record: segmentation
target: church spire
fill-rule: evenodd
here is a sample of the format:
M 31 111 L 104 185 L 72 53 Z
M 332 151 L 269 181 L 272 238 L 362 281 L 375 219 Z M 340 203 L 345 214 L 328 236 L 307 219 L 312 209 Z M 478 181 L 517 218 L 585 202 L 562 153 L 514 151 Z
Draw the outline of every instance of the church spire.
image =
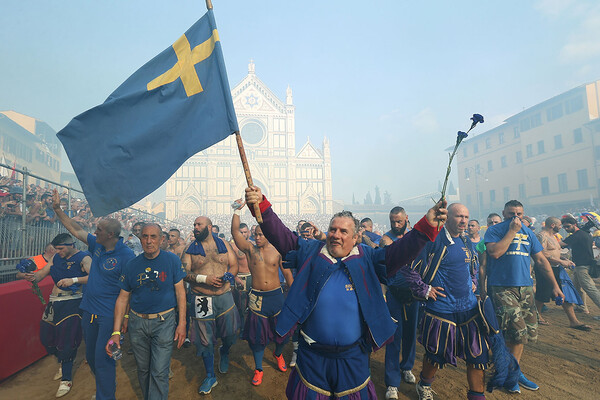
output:
M 286 105 L 293 105 L 292 88 L 288 85 L 286 92 Z

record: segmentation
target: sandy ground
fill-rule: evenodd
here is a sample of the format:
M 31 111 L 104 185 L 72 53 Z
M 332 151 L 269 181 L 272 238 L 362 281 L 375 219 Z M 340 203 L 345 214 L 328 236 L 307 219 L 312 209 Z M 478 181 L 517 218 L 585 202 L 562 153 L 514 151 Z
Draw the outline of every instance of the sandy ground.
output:
M 581 321 L 593 326 L 593 332 L 583 332 L 569 328 L 567 319 L 561 308 L 551 305 L 549 310 L 542 315 L 553 325 L 540 327 L 539 342 L 527 346 L 522 361 L 522 367 L 526 375 L 542 387 L 536 393 L 522 389 L 521 395 L 512 395 L 498 390 L 486 395 L 488 399 L 513 399 L 517 396 L 529 399 L 600 399 L 600 322 L 593 320 L 590 315 L 600 314 L 600 310 L 592 305 L 589 315 L 577 314 Z M 204 374 L 201 359 L 197 358 L 193 347 L 174 350 L 172 364 L 174 375 L 170 382 L 170 399 L 247 399 L 277 400 L 285 398 L 285 387 L 290 371 L 284 373 L 277 371 L 270 350 L 265 351 L 263 384 L 256 388 L 250 382 L 253 371 L 253 360 L 246 342 L 238 341 L 232 349 L 229 373 L 225 375 L 217 373 L 219 383 L 210 395 L 202 396 L 196 392 Z M 54 399 L 59 382 L 51 380 L 59 367 L 54 357 L 45 357 L 29 367 L 0 383 L 0 399 Z M 433 387 L 437 394 L 436 399 L 465 399 L 467 390 L 465 362 L 460 362 L 457 368 L 449 367 L 439 372 Z M 124 355 L 117 367 L 117 399 L 134 399 L 141 398 L 133 355 Z M 88 366 L 84 361 L 84 345 L 79 350 L 75 365 L 73 389 L 64 399 L 89 399 L 95 392 L 95 383 Z M 385 399 L 384 372 L 384 351 L 380 350 L 371 356 L 372 375 L 379 399 Z M 400 389 L 400 399 L 417 399 L 414 386 L 402 382 Z M 413 370 L 417 376 L 421 365 L 422 346 L 418 345 L 416 366 Z M 291 355 L 291 344 L 287 346 L 284 355 L 288 361 Z

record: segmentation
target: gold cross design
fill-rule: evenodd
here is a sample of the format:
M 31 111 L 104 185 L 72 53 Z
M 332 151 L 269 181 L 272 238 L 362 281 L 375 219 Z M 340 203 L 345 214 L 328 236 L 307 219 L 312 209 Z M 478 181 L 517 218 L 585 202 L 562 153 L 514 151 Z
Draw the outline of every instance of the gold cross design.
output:
M 172 46 L 177 56 L 177 62 L 173 67 L 147 84 L 147 90 L 149 91 L 173 82 L 180 77 L 188 98 L 203 91 L 203 89 L 195 69 L 196 64 L 208 58 L 212 53 L 216 43 L 219 39 L 218 32 L 214 29 L 210 38 L 192 49 L 186 36 L 182 35 Z

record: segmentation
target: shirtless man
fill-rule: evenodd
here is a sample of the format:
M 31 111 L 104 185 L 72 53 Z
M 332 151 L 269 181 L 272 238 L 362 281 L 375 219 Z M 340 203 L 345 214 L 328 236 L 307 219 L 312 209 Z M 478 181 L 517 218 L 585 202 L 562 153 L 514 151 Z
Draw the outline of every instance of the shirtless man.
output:
M 282 269 L 282 258 L 275 248 L 267 241 L 259 225 L 255 231 L 256 244 L 251 243 L 240 232 L 240 213 L 244 204 L 240 199 L 236 201 L 237 207 L 232 218 L 231 232 L 236 245 L 247 256 L 249 269 L 252 275 L 252 289 L 249 294 L 249 313 L 244 326 L 243 337 L 248 342 L 253 354 L 255 362 L 255 370 L 252 384 L 258 387 L 262 382 L 263 376 L 262 361 L 266 345 L 272 340 L 277 344 L 273 353 L 280 371 L 284 372 L 288 369 L 281 352 L 290 335 L 280 336 L 275 332 L 277 317 L 285 301 L 279 278 L 280 268 L 289 286 L 293 280 L 290 269 Z
M 169 230 L 168 235 L 168 246 L 169 246 L 167 250 L 175 254 L 180 258 L 181 258 L 185 249 L 185 245 L 180 243 L 181 235 L 179 230 L 175 228 Z
M 237 258 L 238 264 L 238 273 L 235 279 L 236 287 L 232 289 L 235 303 L 240 315 L 241 322 L 241 326 L 244 326 L 245 318 L 247 314 L 248 302 L 248 295 L 252 285 L 252 276 L 248 267 L 248 260 L 246 254 L 237 247 L 232 237 L 230 244 Z M 250 231 L 246 223 L 239 223 L 239 231 L 244 238 L 248 240 L 250 236 Z
M 217 384 L 214 368 L 214 343 L 221 337 L 219 372 L 226 373 L 228 369 L 230 348 L 236 340 L 240 324 L 240 318 L 234 303 L 230 283 L 238 272 L 238 266 L 236 257 L 230 245 L 212 233 L 212 223 L 209 218 L 201 216 L 195 219 L 193 233 L 196 240 L 192 242 L 182 257 L 182 263 L 187 272 L 186 280 L 190 285 L 190 297 L 189 301 L 192 305 L 193 320 L 190 331 L 190 336 L 197 347 L 197 355 L 202 356 L 207 375 L 199 389 L 199 394 L 209 394 Z

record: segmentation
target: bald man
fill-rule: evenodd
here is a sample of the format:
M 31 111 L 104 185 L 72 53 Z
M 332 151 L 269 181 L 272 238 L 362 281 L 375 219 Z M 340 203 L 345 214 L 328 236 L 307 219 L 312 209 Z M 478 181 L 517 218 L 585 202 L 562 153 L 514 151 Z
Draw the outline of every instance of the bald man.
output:
M 419 334 L 419 341 L 426 347 L 420 379 L 416 386 L 419 399 L 433 399 L 432 383 L 438 370 L 448 363 L 456 367 L 456 358 L 462 358 L 467 362 L 468 400 L 478 400 L 485 399 L 484 372 L 488 362 L 488 346 L 483 331 L 483 323 L 479 317 L 477 299 L 474 293 L 476 285 L 476 269 L 477 259 L 474 244 L 464 233 L 468 226 L 469 212 L 465 206 L 456 202 L 448 207 L 448 218 L 446 224 L 434 242 L 427 243 L 412 265 L 401 268 L 414 297 L 425 301 L 425 310 Z
M 240 325 L 240 317 L 232 296 L 230 280 L 234 279 L 238 271 L 237 258 L 229 243 L 225 242 L 212 232 L 213 225 L 211 220 L 204 216 L 195 219 L 193 232 L 195 239 L 182 256 L 182 263 L 187 272 L 186 280 L 190 285 L 189 301 L 192 305 L 193 322 L 190 329 L 190 336 L 196 347 L 198 356 L 202 356 L 207 375 L 199 389 L 199 394 L 209 394 L 217 384 L 214 368 L 214 344 L 221 338 L 219 369 L 221 373 L 226 373 L 228 369 L 230 347 L 235 343 Z

